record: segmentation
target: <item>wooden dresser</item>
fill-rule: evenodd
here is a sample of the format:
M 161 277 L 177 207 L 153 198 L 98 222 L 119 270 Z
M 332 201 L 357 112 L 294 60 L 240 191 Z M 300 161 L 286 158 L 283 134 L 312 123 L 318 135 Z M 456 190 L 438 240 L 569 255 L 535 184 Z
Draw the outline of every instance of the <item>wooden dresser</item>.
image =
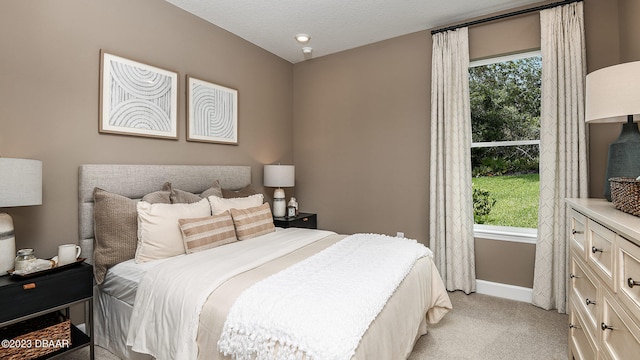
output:
M 569 359 L 594 359 L 613 360 L 640 359 L 640 218 L 625 213 L 615 209 L 612 204 L 602 199 L 566 199 L 569 210 L 570 253 L 569 272 Z

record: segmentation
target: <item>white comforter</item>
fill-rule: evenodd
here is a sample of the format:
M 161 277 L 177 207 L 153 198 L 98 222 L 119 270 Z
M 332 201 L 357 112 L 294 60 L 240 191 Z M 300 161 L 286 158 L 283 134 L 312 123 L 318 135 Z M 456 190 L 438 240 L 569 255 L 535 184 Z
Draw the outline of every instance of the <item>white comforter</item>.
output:
M 321 359 L 346 360 L 352 357 L 363 335 L 418 259 L 432 253 L 429 249 L 413 240 L 374 234 L 355 234 L 347 237 L 323 251 L 261 281 L 244 291 L 231 308 L 225 323 L 223 332 L 218 344 L 222 352 L 240 360 L 263 359 Z
M 225 281 L 240 273 L 254 268 L 334 233 L 327 231 L 291 228 L 284 229 L 259 237 L 172 259 L 148 271 L 138 287 L 126 344 L 135 351 L 150 354 L 159 360 L 168 359 L 194 359 L 198 356 L 196 343 L 198 320 L 203 305 L 211 293 Z

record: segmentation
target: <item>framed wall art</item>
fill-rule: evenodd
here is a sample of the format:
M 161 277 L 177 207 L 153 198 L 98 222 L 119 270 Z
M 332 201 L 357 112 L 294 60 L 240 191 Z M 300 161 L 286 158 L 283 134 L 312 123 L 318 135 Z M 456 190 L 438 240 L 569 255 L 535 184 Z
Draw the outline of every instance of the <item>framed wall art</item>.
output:
M 100 73 L 100 92 L 99 133 L 105 133 L 162 138 L 177 139 L 178 74 L 174 72 L 137 62 L 101 51 Z
M 191 141 L 217 143 L 238 145 L 238 91 L 234 89 L 229 88 L 187 76 L 187 141 Z

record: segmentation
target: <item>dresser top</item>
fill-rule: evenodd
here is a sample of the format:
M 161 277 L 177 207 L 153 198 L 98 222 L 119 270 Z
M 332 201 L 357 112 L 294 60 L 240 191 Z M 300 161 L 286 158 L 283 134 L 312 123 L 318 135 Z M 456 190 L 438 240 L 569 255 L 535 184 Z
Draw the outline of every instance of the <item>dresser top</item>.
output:
M 570 198 L 565 199 L 566 203 L 576 210 L 597 222 L 609 228 L 629 240 L 640 246 L 640 218 L 626 213 L 616 209 L 611 202 L 604 199 L 582 198 Z

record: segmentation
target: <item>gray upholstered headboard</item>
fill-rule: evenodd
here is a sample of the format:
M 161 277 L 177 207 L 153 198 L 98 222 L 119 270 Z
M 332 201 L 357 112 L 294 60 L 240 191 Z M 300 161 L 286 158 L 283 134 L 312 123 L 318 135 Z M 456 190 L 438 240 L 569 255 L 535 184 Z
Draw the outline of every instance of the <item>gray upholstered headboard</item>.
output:
M 129 165 L 107 164 L 89 164 L 79 166 L 79 184 L 78 188 L 79 202 L 79 244 L 82 248 L 82 253 L 89 263 L 93 263 L 93 240 L 94 236 L 93 213 L 93 192 L 96 187 L 134 199 L 138 199 L 151 192 L 160 190 L 165 182 L 171 182 L 173 187 L 195 193 L 200 193 L 209 188 L 215 180 L 219 181 L 223 189 L 239 189 L 251 184 L 251 166 L 209 166 L 187 165 Z

